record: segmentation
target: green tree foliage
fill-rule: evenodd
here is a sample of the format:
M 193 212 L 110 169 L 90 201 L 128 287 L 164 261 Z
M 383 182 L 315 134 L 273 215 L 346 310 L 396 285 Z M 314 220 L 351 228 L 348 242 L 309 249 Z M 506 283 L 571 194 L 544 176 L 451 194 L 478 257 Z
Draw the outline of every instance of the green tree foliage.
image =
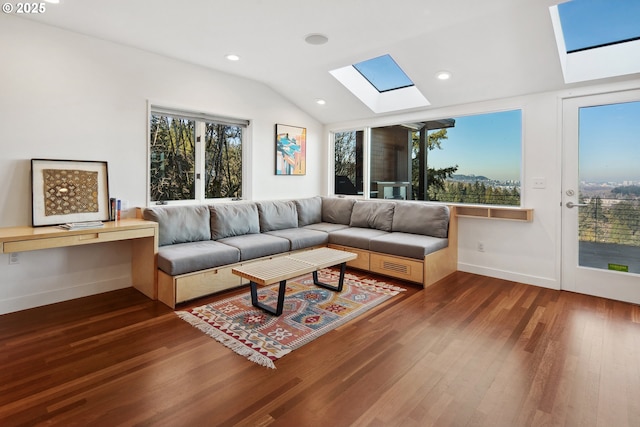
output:
M 189 200 L 195 198 L 196 159 L 196 121 L 160 115 L 152 115 L 150 123 L 150 193 L 152 201 L 177 200 Z M 200 122 L 200 126 L 204 125 L 205 163 L 203 181 L 206 198 L 240 197 L 242 185 L 242 127 Z
M 629 199 L 621 200 L 612 198 L 606 199 L 596 196 L 586 201 L 587 206 L 579 208 L 579 240 L 606 243 L 611 243 L 634 246 L 640 246 L 640 199 Z
M 445 181 L 453 175 L 458 170 L 458 165 L 438 169 L 427 167 L 427 175 L 428 191 L 430 200 L 441 200 L 433 198 L 435 194 L 444 189 Z M 412 186 L 414 193 L 414 199 L 420 199 L 418 194 L 420 167 L 419 163 L 420 137 L 419 132 L 412 132 Z M 427 144 L 427 151 L 431 151 L 435 149 L 442 149 L 442 143 L 448 139 L 447 133 L 447 129 L 441 129 L 436 131 L 428 133 Z
M 335 175 L 348 177 L 352 183 L 356 184 L 356 170 L 357 166 L 356 157 L 356 131 L 349 131 L 336 133 L 334 138 L 335 166 Z
M 636 185 L 631 185 L 627 186 L 617 187 L 611 190 L 612 194 L 618 197 L 632 197 L 630 196 L 640 197 L 640 186 Z
M 235 126 L 207 123 L 205 134 L 205 198 L 241 197 L 242 180 L 242 149 L 241 145 L 242 137 L 242 128 Z
M 166 116 L 152 115 L 150 125 L 150 147 L 151 165 L 150 172 L 151 186 L 150 193 L 152 201 L 194 199 L 195 135 L 195 122 L 184 119 L 176 119 Z
M 430 186 L 429 193 L 430 199 L 444 202 L 457 203 L 480 204 L 503 205 L 518 206 L 520 203 L 520 193 L 518 187 L 504 188 L 489 186 L 482 182 L 468 183 L 464 182 L 446 181 L 441 188 L 432 189 Z

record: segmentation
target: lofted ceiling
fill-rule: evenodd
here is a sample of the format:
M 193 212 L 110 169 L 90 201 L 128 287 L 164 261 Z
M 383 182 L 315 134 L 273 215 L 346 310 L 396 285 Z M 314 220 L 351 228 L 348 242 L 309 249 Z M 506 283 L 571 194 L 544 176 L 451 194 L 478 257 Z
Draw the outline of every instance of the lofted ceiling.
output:
M 224 72 L 263 82 L 324 124 L 363 119 L 377 116 L 334 78 L 329 71 L 387 53 L 396 60 L 431 104 L 427 109 L 565 88 L 549 10 L 558 0 L 217 0 L 60 0 L 60 4 L 47 4 L 46 14 L 28 16 L 34 20 L 80 33 L 146 50 Z M 330 39 L 325 45 L 308 45 L 303 39 L 311 33 L 322 33 Z M 440 82 L 434 75 L 441 70 L 451 71 L 452 79 Z M 231 62 L 224 58 L 229 53 L 240 55 L 241 61 Z M 327 101 L 322 107 L 315 102 L 319 97 Z

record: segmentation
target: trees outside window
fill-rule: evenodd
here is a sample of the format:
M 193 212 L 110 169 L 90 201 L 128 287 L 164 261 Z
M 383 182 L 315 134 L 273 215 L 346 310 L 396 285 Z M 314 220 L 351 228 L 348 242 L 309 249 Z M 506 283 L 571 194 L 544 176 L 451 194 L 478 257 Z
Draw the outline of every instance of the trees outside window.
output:
M 150 119 L 150 137 L 149 141 L 150 153 L 150 183 L 149 194 L 151 202 L 196 201 L 219 198 L 240 198 L 242 194 L 242 152 L 243 134 L 246 124 L 241 120 L 231 123 L 201 115 L 190 116 L 184 112 L 166 112 L 161 109 L 156 111 L 152 108 Z

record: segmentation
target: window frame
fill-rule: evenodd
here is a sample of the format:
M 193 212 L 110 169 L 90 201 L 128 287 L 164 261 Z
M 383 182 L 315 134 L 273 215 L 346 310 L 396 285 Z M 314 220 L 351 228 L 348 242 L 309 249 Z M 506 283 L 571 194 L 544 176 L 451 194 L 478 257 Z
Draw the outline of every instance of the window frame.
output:
M 440 114 L 432 116 L 418 115 L 407 116 L 400 119 L 396 116 L 395 121 L 381 120 L 374 123 L 329 129 L 331 168 L 329 180 L 330 195 L 341 197 L 377 200 L 370 197 L 371 163 L 370 155 L 371 151 L 371 133 L 372 129 L 380 127 L 399 125 L 406 123 L 425 121 L 434 121 L 486 115 L 490 114 L 514 111 L 520 111 L 520 159 L 519 166 L 520 170 L 519 183 L 520 200 L 518 205 L 503 205 L 476 203 L 429 201 L 431 203 L 438 203 L 450 205 L 491 207 L 522 208 L 526 205 L 525 178 L 525 164 L 524 160 L 525 142 L 526 111 L 523 105 L 506 105 L 498 108 L 478 111 L 463 111 L 445 115 Z M 363 195 L 349 195 L 335 194 L 335 134 L 350 131 L 363 131 L 364 135 L 363 159 Z
M 242 127 L 241 147 L 242 151 L 242 163 L 241 167 L 242 181 L 242 194 L 239 198 L 250 198 L 250 188 L 247 176 L 250 148 L 251 121 L 247 119 L 236 118 L 202 112 L 193 109 L 168 107 L 160 103 L 148 101 L 147 108 L 146 144 L 147 148 L 146 191 L 146 206 L 167 205 L 192 205 L 237 200 L 233 197 L 219 198 L 205 198 L 204 181 L 200 178 L 205 172 L 205 132 L 206 122 L 232 126 Z M 151 200 L 151 143 L 150 139 L 151 129 L 151 115 L 162 115 L 195 121 L 194 130 L 195 143 L 194 182 L 194 199 L 178 200 L 155 201 Z

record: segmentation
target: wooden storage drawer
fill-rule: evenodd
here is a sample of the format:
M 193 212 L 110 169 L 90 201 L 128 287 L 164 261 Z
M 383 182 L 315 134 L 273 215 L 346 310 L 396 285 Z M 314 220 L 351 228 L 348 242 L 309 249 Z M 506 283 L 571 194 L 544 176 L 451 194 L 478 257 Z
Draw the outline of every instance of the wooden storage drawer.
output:
M 375 253 L 370 254 L 370 271 L 413 282 L 422 283 L 423 281 L 423 262 L 410 260 L 409 259 Z
M 187 301 L 202 296 L 237 287 L 241 285 L 241 278 L 231 273 L 231 267 L 223 267 L 223 268 L 211 270 L 204 272 L 200 272 L 196 274 L 179 277 L 175 278 L 176 296 L 176 303 Z
M 370 264 L 370 255 L 368 251 L 362 250 L 355 248 L 348 247 L 337 245 L 331 244 L 327 246 L 334 249 L 341 250 L 351 252 L 357 254 L 357 258 L 346 263 L 350 267 L 366 270 L 369 270 Z

